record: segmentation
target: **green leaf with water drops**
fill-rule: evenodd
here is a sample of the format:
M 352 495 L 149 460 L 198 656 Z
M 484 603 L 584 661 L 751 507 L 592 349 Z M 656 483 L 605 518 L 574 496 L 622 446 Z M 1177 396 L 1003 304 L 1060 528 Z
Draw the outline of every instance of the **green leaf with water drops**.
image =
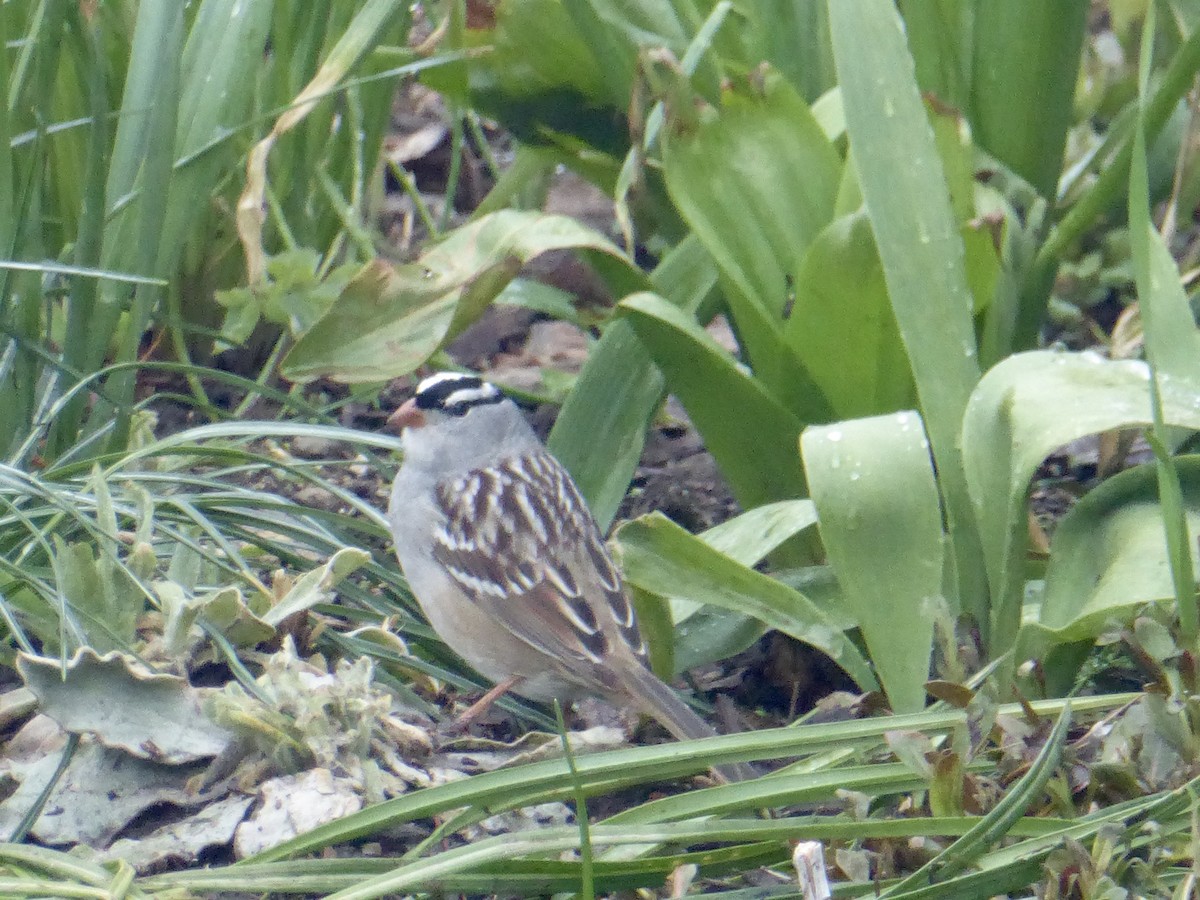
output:
M 924 707 L 935 619 L 945 608 L 941 595 L 944 559 L 944 539 L 939 494 L 921 417 L 913 411 L 807 428 L 800 441 L 811 496 L 817 508 L 821 537 L 852 615 L 857 619 L 879 679 L 896 712 L 913 712 Z

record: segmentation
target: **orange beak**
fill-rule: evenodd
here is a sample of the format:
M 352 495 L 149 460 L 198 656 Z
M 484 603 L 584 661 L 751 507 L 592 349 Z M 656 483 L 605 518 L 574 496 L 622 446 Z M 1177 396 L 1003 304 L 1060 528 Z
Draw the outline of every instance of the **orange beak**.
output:
M 406 428 L 419 428 L 425 425 L 425 413 L 417 407 L 414 399 L 410 399 L 401 405 L 388 419 L 385 428 L 394 433 L 399 434 Z

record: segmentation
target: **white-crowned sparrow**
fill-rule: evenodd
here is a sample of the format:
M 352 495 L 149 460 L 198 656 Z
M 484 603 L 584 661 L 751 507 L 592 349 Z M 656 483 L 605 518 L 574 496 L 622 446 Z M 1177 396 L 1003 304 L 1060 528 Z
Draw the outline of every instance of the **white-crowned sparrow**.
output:
M 388 425 L 402 431 L 403 461 L 392 490 L 389 514 L 397 554 L 410 587 L 433 628 L 451 648 L 483 675 L 499 684 L 516 679 L 511 690 L 532 700 L 569 702 L 587 694 L 623 701 L 658 720 L 680 739 L 710 736 L 717 733 L 650 671 L 634 611 L 595 522 L 569 473 L 543 446 L 513 402 L 492 385 L 472 375 L 441 373 L 422 380 L 414 396 L 393 414 Z M 733 769 L 734 778 L 748 773 Z

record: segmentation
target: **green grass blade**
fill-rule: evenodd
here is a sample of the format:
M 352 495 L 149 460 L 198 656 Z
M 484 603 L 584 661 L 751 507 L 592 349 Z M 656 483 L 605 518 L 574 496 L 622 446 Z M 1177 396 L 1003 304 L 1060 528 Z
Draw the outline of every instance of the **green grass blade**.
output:
M 1059 765 L 1063 747 L 1071 721 L 1071 708 L 1068 703 L 1062 710 L 1057 722 L 1042 748 L 1021 779 L 1007 790 L 1002 800 L 968 831 L 936 857 L 883 896 L 899 895 L 921 883 L 934 879 L 944 880 L 955 875 L 981 855 L 984 851 L 1007 835 L 1011 829 L 1024 815 L 1029 806 L 1040 798 L 1047 782 Z
M 1075 241 L 1094 224 L 1098 217 L 1125 196 L 1133 139 L 1132 133 L 1099 174 L 1087 193 L 1063 217 L 1038 252 L 1034 265 L 1033 277 L 1037 279 L 1052 275 L 1062 256 Z M 1145 139 L 1152 143 L 1161 132 L 1182 99 L 1191 88 L 1200 64 L 1200 29 L 1195 29 L 1176 50 L 1146 104 L 1145 115 Z
M 7 99 L 10 80 L 9 56 L 7 52 L 0 55 L 0 89 L 5 102 L 0 102 L 0 253 L 5 257 L 11 256 L 16 225 L 16 212 L 13 204 L 14 168 L 12 147 L 13 123 Z M 8 48 L 10 6 L 0 4 L 0 46 Z
M 1155 15 L 1151 6 L 1144 26 L 1138 78 L 1140 99 L 1130 167 L 1129 192 L 1129 231 L 1135 278 L 1144 328 L 1153 420 L 1151 443 L 1155 453 L 1161 507 L 1182 638 L 1195 649 L 1200 630 L 1191 542 L 1178 473 L 1167 449 L 1170 438 L 1164 426 L 1159 381 L 1166 378 L 1181 381 L 1200 394 L 1200 338 L 1178 271 L 1163 237 L 1155 229 L 1151 217 L 1145 127 L 1147 90 L 1153 43 Z

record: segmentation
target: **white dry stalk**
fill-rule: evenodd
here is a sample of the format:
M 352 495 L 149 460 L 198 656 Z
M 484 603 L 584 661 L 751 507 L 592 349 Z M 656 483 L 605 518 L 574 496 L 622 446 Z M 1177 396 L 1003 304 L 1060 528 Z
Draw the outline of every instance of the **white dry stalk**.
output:
M 793 861 L 801 894 L 807 900 L 829 900 L 831 892 L 826 872 L 824 856 L 824 848 L 821 842 L 815 841 L 799 842 L 793 852 Z

